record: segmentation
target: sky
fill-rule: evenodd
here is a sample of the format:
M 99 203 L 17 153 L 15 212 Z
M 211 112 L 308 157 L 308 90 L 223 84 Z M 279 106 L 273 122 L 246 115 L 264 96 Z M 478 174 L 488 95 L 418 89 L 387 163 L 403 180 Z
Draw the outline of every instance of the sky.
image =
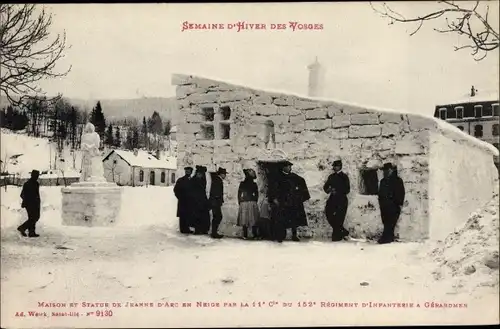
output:
M 454 46 L 464 42 L 456 35 L 436 33 L 432 28 L 443 27 L 437 22 L 426 25 L 414 36 L 409 35 L 415 25 L 392 25 L 375 13 L 368 2 L 333 3 L 245 4 L 63 4 L 45 5 L 46 10 L 53 14 L 53 33 L 66 32 L 67 42 L 71 47 L 57 66 L 61 71 L 72 65 L 71 71 L 66 77 L 44 82 L 42 86 L 49 94 L 61 93 L 69 98 L 96 99 L 124 99 L 142 97 L 170 97 L 175 95 L 175 86 L 171 86 L 171 75 L 175 73 L 191 74 L 226 80 L 260 88 L 284 90 L 307 95 L 308 73 L 307 66 L 313 62 L 316 56 L 325 69 L 325 97 L 348 102 L 426 114 L 432 114 L 437 104 L 464 97 L 473 85 L 481 92 L 498 91 L 499 72 L 498 51 L 493 52 L 484 60 L 476 62 L 468 50 L 454 51 Z M 181 30 L 184 21 L 192 23 L 210 23 L 231 24 L 241 21 L 266 24 L 266 30 Z M 437 8 L 433 2 L 411 2 L 407 3 L 391 3 L 392 7 L 408 16 L 413 16 Z M 288 24 L 292 21 L 310 24 L 323 24 L 323 30 L 292 31 Z M 498 2 L 490 2 L 490 19 L 498 27 Z M 270 30 L 271 23 L 288 25 L 286 30 Z

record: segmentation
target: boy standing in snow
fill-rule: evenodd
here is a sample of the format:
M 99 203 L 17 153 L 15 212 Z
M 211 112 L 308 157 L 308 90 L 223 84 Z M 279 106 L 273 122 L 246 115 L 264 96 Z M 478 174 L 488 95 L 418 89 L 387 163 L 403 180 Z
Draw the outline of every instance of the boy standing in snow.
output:
M 36 223 L 40 217 L 40 205 L 41 203 L 39 191 L 39 182 L 38 184 L 39 171 L 34 169 L 31 173 L 31 177 L 23 186 L 21 194 L 22 202 L 21 207 L 26 209 L 28 215 L 28 219 L 21 225 L 17 229 L 21 234 L 21 235 L 26 237 L 26 230 L 28 230 L 28 237 L 37 237 L 40 235 L 36 234 Z
M 402 206 L 405 198 L 405 188 L 402 179 L 398 176 L 396 167 L 389 163 L 385 163 L 383 167 L 384 177 L 381 181 L 380 184 L 378 196 L 382 220 L 384 226 L 384 230 L 382 236 L 377 243 L 382 244 L 394 242 L 394 230 L 400 215 Z

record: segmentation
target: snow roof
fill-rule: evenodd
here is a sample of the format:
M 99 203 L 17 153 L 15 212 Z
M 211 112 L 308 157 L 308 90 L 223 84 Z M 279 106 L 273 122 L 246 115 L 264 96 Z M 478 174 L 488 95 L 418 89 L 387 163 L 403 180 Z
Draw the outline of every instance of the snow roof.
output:
M 483 92 L 477 92 L 475 96 L 470 96 L 470 94 L 464 96 L 460 98 L 448 101 L 442 101 L 436 106 L 447 105 L 459 104 L 474 103 L 481 102 L 496 101 L 498 102 L 500 97 L 499 96 L 499 92 L 497 91 L 487 91 Z
M 144 151 L 138 151 L 136 156 L 133 151 L 119 150 L 113 150 L 104 158 L 103 162 L 107 158 L 114 152 L 130 165 L 145 168 L 149 168 L 168 169 L 177 170 L 177 162 L 175 157 L 165 157 L 164 159 L 160 160 L 153 155 L 148 153 Z
M 356 103 L 342 101 L 329 98 L 305 96 L 301 94 L 283 90 L 261 88 L 247 85 L 233 81 L 188 74 L 172 74 L 171 85 L 181 85 L 193 83 L 204 80 L 222 84 L 231 85 L 235 87 L 254 91 L 262 93 L 263 92 L 271 94 L 281 94 L 284 96 L 290 96 L 308 100 L 329 103 L 334 103 L 341 106 L 347 106 L 368 109 L 366 110 L 383 113 L 390 113 L 407 114 L 429 120 L 429 124 L 436 123 L 439 132 L 445 135 L 463 140 L 467 143 L 480 148 L 496 156 L 499 156 L 499 150 L 491 144 L 480 140 L 462 131 L 456 127 L 446 122 L 431 115 L 420 114 L 405 110 L 398 110 L 364 105 Z M 478 93 L 474 101 L 482 97 Z M 496 100 L 498 100 L 498 92 L 496 92 Z M 495 95 L 495 92 L 489 94 Z

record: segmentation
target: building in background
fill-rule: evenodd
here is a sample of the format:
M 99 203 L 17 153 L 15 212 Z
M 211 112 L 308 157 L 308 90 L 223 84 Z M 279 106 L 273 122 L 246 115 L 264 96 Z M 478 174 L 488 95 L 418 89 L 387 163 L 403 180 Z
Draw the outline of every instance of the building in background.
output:
M 499 97 L 498 93 L 484 93 L 478 92 L 473 85 L 468 97 L 445 104 L 437 105 L 434 113 L 434 117 L 439 118 L 455 126 L 468 134 L 493 145 L 498 149 L 500 141 L 499 140 L 500 133 L 499 122 Z M 498 167 L 499 160 L 496 156 L 495 161 Z
M 158 151 L 156 156 L 146 152 L 137 150 L 132 151 L 118 150 L 116 149 L 109 152 L 103 159 L 104 175 L 107 181 L 116 183 L 122 186 L 143 186 L 147 185 L 168 186 L 175 185 L 177 165 L 177 161 L 175 157 L 161 157 Z

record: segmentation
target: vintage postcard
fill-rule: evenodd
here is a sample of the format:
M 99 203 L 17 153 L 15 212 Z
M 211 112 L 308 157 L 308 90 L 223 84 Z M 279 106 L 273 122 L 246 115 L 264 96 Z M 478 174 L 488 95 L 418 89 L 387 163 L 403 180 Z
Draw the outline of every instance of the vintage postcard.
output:
M 499 324 L 499 1 L 466 1 L 390 2 L 146 4 L 0 4 L 1 234 L 1 328 L 229 327 Z

